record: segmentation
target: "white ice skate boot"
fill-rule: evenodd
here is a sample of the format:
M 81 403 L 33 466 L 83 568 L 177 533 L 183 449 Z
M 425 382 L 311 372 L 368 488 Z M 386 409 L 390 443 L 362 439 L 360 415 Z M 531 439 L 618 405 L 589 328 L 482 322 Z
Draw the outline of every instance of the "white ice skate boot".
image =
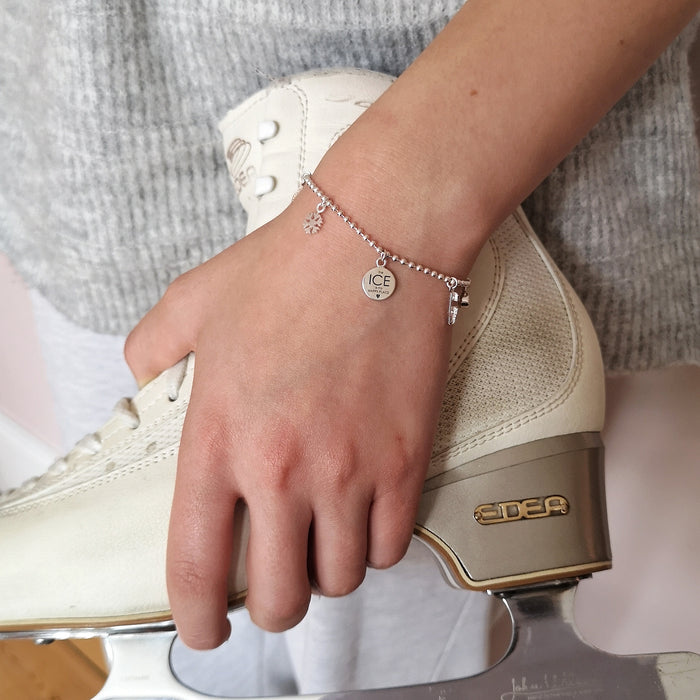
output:
M 574 630 L 571 602 L 577 578 L 610 566 L 602 474 L 603 372 L 597 341 L 585 310 L 518 210 L 494 233 L 471 271 L 471 305 L 459 313 L 454 327 L 449 379 L 415 532 L 435 552 L 451 582 L 460 587 L 502 593 L 516 622 L 509 654 L 494 669 L 473 678 L 393 690 L 352 692 L 338 697 L 426 698 L 690 698 L 700 682 L 700 664 L 693 654 L 617 658 L 588 647 Z M 113 671 L 99 698 L 204 698 L 173 680 L 166 660 L 173 633 L 165 582 L 165 549 L 179 438 L 191 386 L 194 359 L 190 356 L 149 384 L 133 400 L 120 402 L 111 421 L 38 479 L 0 497 L 0 637 L 60 638 L 102 635 L 108 637 Z M 229 113 L 221 125 L 231 178 L 249 217 L 249 229 L 257 228 L 285 209 L 298 189 L 303 172 L 311 172 L 330 145 L 391 82 L 387 76 L 352 70 L 304 74 L 274 84 Z M 246 597 L 243 561 L 232 561 L 231 607 Z M 236 524 L 243 542 L 246 537 L 246 519 L 243 513 Z

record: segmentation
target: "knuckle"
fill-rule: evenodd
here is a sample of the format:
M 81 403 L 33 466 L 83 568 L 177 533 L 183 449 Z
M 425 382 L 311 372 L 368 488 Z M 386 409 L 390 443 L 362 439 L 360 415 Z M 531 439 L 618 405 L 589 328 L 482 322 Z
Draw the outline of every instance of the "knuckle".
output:
M 376 542 L 370 549 L 368 557 L 368 563 L 372 568 L 379 569 L 387 569 L 397 564 L 405 556 L 410 544 L 413 530 L 412 523 L 407 527 L 401 527 L 383 538 L 380 542 Z
M 161 303 L 178 308 L 189 300 L 193 291 L 193 269 L 180 275 L 171 282 L 166 289 L 161 299 Z
M 407 451 L 398 445 L 387 454 L 387 467 L 386 471 L 387 485 L 391 490 L 414 480 L 418 465 L 416 459 Z
M 325 464 L 325 470 L 331 484 L 336 492 L 344 493 L 354 487 L 357 477 L 357 470 L 354 455 L 351 451 L 347 450 L 342 452 L 337 451 L 328 458 Z
M 398 563 L 404 554 L 398 555 L 394 552 L 388 551 L 384 551 L 380 553 L 373 554 L 371 561 L 369 562 L 372 568 L 380 570 L 387 569 Z
M 273 433 L 256 442 L 260 451 L 259 470 L 257 477 L 261 485 L 271 493 L 287 493 L 301 463 L 302 452 L 299 441 L 296 436 L 291 430 L 282 429 L 278 427 Z
M 223 410 L 212 408 L 199 409 L 198 412 L 188 416 L 188 423 L 187 427 L 188 437 L 196 442 L 189 442 L 190 447 L 196 445 L 197 462 L 204 469 L 213 469 L 218 471 L 221 466 L 228 464 L 235 444 L 234 428 L 230 419 Z
M 205 626 L 192 629 L 182 629 L 178 627 L 178 635 L 183 643 L 190 648 L 196 650 L 208 650 L 219 646 L 222 642 L 220 635 L 210 628 Z
M 303 619 L 308 608 L 310 597 L 308 591 L 305 595 L 296 597 L 290 596 L 285 598 L 279 596 L 263 605 L 252 605 L 248 601 L 248 607 L 251 619 L 257 625 L 268 632 L 283 632 L 293 627 Z
M 320 477 L 327 490 L 325 495 L 337 498 L 349 493 L 356 488 L 358 481 L 358 455 L 353 441 L 344 436 L 325 436 L 318 443 L 313 451 L 309 456 L 309 462 L 313 467 L 315 475 Z
M 212 577 L 208 576 L 200 562 L 193 559 L 177 559 L 169 561 L 167 571 L 168 575 L 167 579 L 169 592 L 172 597 L 181 598 L 202 598 L 212 590 Z
M 402 517 L 416 509 L 420 491 L 420 486 L 424 479 L 428 464 L 428 460 L 404 451 L 394 450 L 387 453 L 382 462 L 383 468 L 378 475 L 377 494 L 380 498 L 388 498 L 392 500 Z
M 404 552 L 400 555 L 389 552 L 382 552 L 381 554 L 373 555 L 372 559 L 368 564 L 373 568 L 379 570 L 389 569 L 398 563 L 403 558 Z
M 322 595 L 329 597 L 343 597 L 355 591 L 362 583 L 365 577 L 366 567 L 363 565 L 362 567 L 351 571 L 346 571 L 342 577 L 331 577 L 326 580 L 316 582 Z

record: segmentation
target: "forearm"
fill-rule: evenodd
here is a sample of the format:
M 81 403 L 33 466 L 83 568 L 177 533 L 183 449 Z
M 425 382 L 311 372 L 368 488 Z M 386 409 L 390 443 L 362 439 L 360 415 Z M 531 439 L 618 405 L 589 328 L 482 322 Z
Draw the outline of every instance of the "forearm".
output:
M 470 0 L 419 58 L 335 145 L 317 170 L 319 181 L 353 212 L 361 212 L 378 241 L 453 274 L 465 273 L 489 233 L 519 204 L 629 88 L 700 8 L 698 0 L 633 0 L 611 3 L 606 0 Z

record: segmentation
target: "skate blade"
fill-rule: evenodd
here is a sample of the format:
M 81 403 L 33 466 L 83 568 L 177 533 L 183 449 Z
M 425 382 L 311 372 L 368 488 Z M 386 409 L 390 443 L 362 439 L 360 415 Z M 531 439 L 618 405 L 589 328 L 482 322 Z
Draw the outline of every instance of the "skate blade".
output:
M 509 650 L 498 664 L 483 673 L 463 679 L 387 689 L 366 690 L 303 696 L 311 700 L 580 700 L 700 700 L 700 655 L 685 652 L 626 656 L 609 654 L 587 644 L 574 626 L 573 604 L 576 582 L 566 584 L 501 594 L 511 616 L 514 630 Z M 209 700 L 213 697 L 185 688 L 173 677 L 168 657 L 176 632 L 166 630 L 110 635 L 105 641 L 112 671 L 104 687 L 93 700 Z

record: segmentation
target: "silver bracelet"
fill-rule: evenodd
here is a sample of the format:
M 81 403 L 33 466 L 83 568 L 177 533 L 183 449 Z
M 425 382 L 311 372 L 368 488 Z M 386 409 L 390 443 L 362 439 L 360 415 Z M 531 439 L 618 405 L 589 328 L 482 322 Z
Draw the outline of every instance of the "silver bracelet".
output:
M 350 228 L 376 251 L 378 255 L 375 266 L 362 277 L 362 287 L 365 294 L 371 299 L 382 300 L 391 296 L 395 289 L 396 283 L 394 275 L 386 266 L 388 261 L 393 261 L 445 283 L 449 291 L 447 321 L 448 325 L 454 325 L 460 307 L 469 306 L 469 279 L 463 280 L 441 273 L 397 255 L 380 246 L 359 228 L 316 184 L 308 173 L 302 176 L 302 186 L 306 185 L 320 200 L 315 209 L 306 216 L 303 223 L 305 233 L 311 235 L 318 233 L 323 225 L 323 212 L 328 208 L 344 221 Z

